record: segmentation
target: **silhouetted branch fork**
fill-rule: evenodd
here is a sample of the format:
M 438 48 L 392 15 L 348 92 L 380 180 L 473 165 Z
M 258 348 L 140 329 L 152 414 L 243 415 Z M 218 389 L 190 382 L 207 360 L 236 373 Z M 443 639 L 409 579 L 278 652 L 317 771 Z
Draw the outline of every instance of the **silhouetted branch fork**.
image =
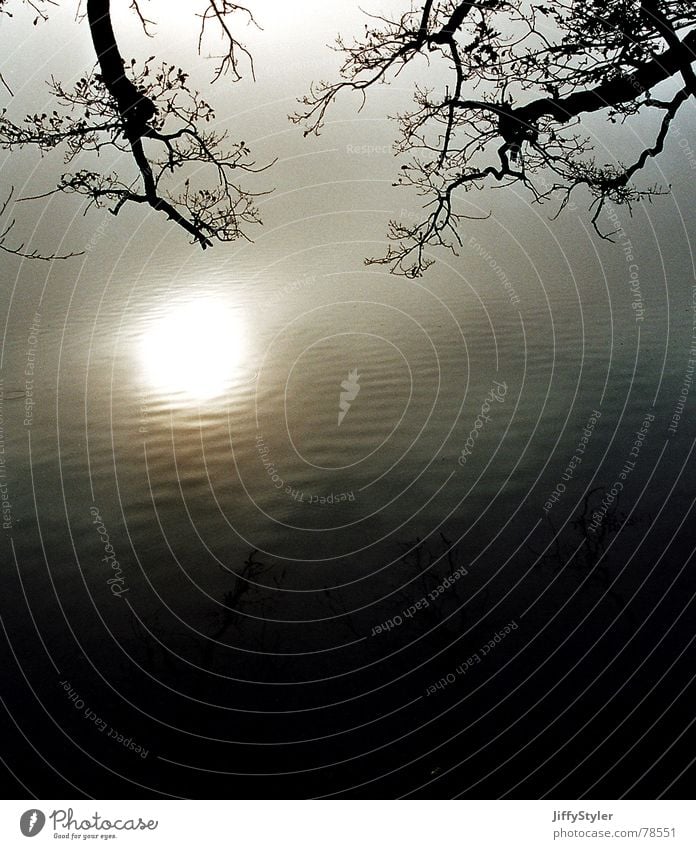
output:
M 241 75 L 238 68 L 237 51 L 241 52 L 248 60 L 251 72 L 252 78 L 256 79 L 254 64 L 252 54 L 233 35 L 227 23 L 227 17 L 237 11 L 245 13 L 250 23 L 260 29 L 251 11 L 244 6 L 224 0 L 210 0 L 206 9 L 200 16 L 201 24 L 198 41 L 199 52 L 201 52 L 208 22 L 213 19 L 217 21 L 227 45 L 227 52 L 220 57 L 220 64 L 216 70 L 213 79 L 214 83 L 229 71 L 233 74 L 234 79 L 241 80 Z
M 110 0 L 87 0 L 87 15 L 93 43 L 101 73 L 101 78 L 106 88 L 118 105 L 118 110 L 124 122 L 124 132 L 131 143 L 142 137 L 148 122 L 154 117 L 156 110 L 154 103 L 127 78 L 125 70 L 125 63 L 117 44 L 111 20 L 110 9 Z
M 542 98 L 512 111 L 511 115 L 523 127 L 530 128 L 544 116 L 548 116 L 563 124 L 583 113 L 590 113 L 631 102 L 639 95 L 647 93 L 660 83 L 666 81 L 682 70 L 684 63 L 696 61 L 696 56 L 693 51 L 696 47 L 696 29 L 688 34 L 676 47 L 670 48 L 651 61 L 647 62 L 630 75 L 622 76 L 604 82 L 592 89 L 576 92 L 564 98 Z
M 471 11 L 479 5 L 475 2 L 462 2 L 455 8 L 446 24 L 442 28 L 442 29 L 430 38 L 430 42 L 434 44 L 444 44 L 452 40 L 457 32 L 460 28 Z M 489 3 L 482 5 L 491 7 L 492 3 Z

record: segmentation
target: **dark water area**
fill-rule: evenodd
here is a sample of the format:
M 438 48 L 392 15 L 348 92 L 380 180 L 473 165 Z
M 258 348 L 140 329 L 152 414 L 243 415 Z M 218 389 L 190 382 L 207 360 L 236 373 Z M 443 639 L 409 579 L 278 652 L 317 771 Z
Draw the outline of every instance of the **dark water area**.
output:
M 235 278 L 227 267 L 198 280 L 193 269 L 162 268 L 148 281 L 121 274 L 106 288 L 86 276 L 71 293 L 46 288 L 28 323 L 14 320 L 4 354 L 4 438 L 12 516 L 3 589 L 8 712 L 21 720 L 11 769 L 32 762 L 32 794 L 201 796 L 593 796 L 679 794 L 691 756 L 687 704 L 692 678 L 692 423 L 686 418 L 669 434 L 686 366 L 693 312 L 671 311 L 669 346 L 661 334 L 668 313 L 655 297 L 650 321 L 631 323 L 621 278 L 606 301 L 563 291 L 566 281 L 519 281 L 520 305 L 461 282 L 456 267 L 441 266 L 430 287 L 355 269 L 336 274 L 324 254 L 292 269 L 274 262 L 275 242 L 266 268 Z M 360 388 L 339 426 L 342 384 L 357 369 Z M 19 377 L 28 358 L 34 363 L 33 408 Z

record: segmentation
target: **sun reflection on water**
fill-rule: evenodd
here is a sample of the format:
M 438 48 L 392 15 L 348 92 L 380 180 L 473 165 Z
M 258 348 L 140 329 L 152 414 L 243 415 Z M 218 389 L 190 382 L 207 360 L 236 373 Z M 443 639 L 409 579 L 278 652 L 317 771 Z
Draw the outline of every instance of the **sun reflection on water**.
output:
M 247 351 L 245 326 L 240 314 L 221 298 L 196 298 L 172 306 L 152 320 L 141 337 L 139 355 L 144 376 L 154 391 L 169 396 L 181 396 L 196 401 L 208 401 L 223 395 L 243 365 Z

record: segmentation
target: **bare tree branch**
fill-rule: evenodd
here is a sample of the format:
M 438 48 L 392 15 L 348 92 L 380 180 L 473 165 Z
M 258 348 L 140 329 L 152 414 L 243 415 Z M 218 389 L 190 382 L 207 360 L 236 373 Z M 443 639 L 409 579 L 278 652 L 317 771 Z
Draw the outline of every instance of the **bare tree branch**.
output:
M 86 0 L 86 20 L 97 59 L 98 72 L 82 78 L 72 89 L 52 78 L 49 87 L 57 108 L 51 113 L 29 115 L 19 122 L 11 120 L 6 110 L 0 114 L 0 147 L 7 150 L 33 146 L 43 153 L 61 147 L 67 165 L 91 152 L 101 159 L 98 169 L 85 168 L 63 175 L 55 188 L 41 195 L 63 192 L 83 195 L 91 206 L 107 205 L 117 215 L 128 204 L 144 205 L 163 214 L 204 250 L 217 241 L 227 242 L 246 237 L 246 226 L 261 222 L 255 202 L 264 192 L 253 192 L 238 185 L 237 175 L 258 173 L 271 165 L 257 167 L 245 142 L 230 143 L 226 133 L 214 130 L 214 109 L 188 84 L 188 76 L 182 69 L 164 63 L 157 69 L 152 56 L 139 70 L 134 60 L 126 65 L 113 30 L 110 0 Z M 234 12 L 243 12 L 253 22 L 251 15 L 245 8 L 222 0 L 211 0 L 203 13 L 199 46 L 203 43 L 207 21 L 216 20 L 226 45 L 214 78 L 228 72 L 239 80 L 238 53 L 251 56 L 233 36 L 227 20 Z M 112 157 L 119 170 L 105 171 L 102 163 L 110 151 L 116 154 L 127 152 L 134 169 L 121 175 L 123 158 Z M 141 0 L 132 0 L 130 5 L 148 36 L 153 23 L 144 14 Z
M 14 255 L 26 259 L 37 260 L 49 262 L 53 260 L 62 260 L 80 256 L 84 252 L 62 254 L 54 253 L 48 254 L 44 254 L 35 249 L 29 250 L 26 246 L 24 242 L 12 245 L 7 243 L 7 239 L 12 230 L 15 228 L 16 222 L 15 218 L 10 218 L 6 223 L 0 223 L 0 250 L 8 254 Z M 7 197 L 0 205 L 0 222 L 2 221 L 11 203 L 14 193 L 14 187 L 11 187 Z
M 363 103 L 370 87 L 393 79 L 420 56 L 434 71 L 434 87 L 414 86 L 414 109 L 397 117 L 396 152 L 406 157 L 396 184 L 412 188 L 425 199 L 426 216 L 417 224 L 390 221 L 388 253 L 367 261 L 386 264 L 395 272 L 417 277 L 430 265 L 429 250 L 438 246 L 458 251 L 458 223 L 466 216 L 454 206 L 460 193 L 488 185 L 502 187 L 521 182 L 537 204 L 556 196 L 561 212 L 575 188 L 583 187 L 590 193 L 595 229 L 606 200 L 629 206 L 663 191 L 659 186 L 638 187 L 634 180 L 649 160 L 663 152 L 673 120 L 681 106 L 696 93 L 696 7 L 684 0 L 591 0 L 585 3 L 563 0 L 547 4 L 514 0 L 443 1 L 414 4 L 398 19 L 373 16 L 363 36 L 349 45 L 339 38 L 338 50 L 343 56 L 339 82 L 315 84 L 292 119 L 305 125 L 305 133 L 320 133 L 332 101 L 347 90 L 360 93 Z M 582 133 L 583 121 L 591 113 L 603 113 L 609 123 L 623 123 L 637 114 L 664 111 L 655 141 L 630 164 L 597 164 L 589 137 Z M 653 89 L 673 80 L 680 82 L 680 90 L 665 102 L 654 99 Z M 443 67 L 450 75 L 444 90 L 439 75 Z

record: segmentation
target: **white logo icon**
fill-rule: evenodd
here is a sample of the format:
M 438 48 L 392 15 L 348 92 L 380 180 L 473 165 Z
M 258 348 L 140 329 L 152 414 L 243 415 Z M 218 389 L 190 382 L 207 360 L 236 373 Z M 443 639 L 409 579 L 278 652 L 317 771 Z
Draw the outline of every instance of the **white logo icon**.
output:
M 340 401 L 339 405 L 340 409 L 338 416 L 338 426 L 340 427 L 351 407 L 352 402 L 357 398 L 361 388 L 359 382 L 360 376 L 357 369 L 353 369 L 349 374 L 347 379 L 341 383 L 342 391 L 340 395 Z

